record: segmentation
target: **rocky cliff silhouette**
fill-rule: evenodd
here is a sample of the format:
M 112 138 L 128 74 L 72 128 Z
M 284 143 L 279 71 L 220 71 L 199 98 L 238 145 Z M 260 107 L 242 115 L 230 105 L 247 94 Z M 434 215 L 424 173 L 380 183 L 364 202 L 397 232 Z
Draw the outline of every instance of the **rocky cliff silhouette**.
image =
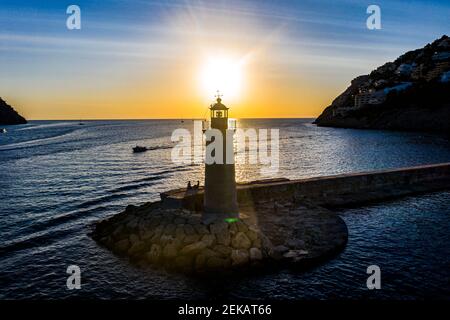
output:
M 26 119 L 20 115 L 8 104 L 1 98 L 0 99 L 0 125 L 6 125 L 23 124 L 27 123 Z
M 450 38 L 445 35 L 422 48 L 405 53 L 393 62 L 389 62 L 379 67 L 368 75 L 362 75 L 352 80 L 350 86 L 332 102 L 314 122 L 320 126 L 355 128 L 424 131 L 450 133 Z

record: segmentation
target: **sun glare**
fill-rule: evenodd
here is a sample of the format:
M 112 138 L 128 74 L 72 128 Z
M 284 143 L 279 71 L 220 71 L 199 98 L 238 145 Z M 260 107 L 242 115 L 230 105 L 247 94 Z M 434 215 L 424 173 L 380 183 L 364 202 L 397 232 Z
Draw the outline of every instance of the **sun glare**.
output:
M 201 90 L 206 96 L 211 97 L 218 91 L 228 99 L 234 99 L 238 97 L 242 88 L 243 68 L 243 63 L 240 61 L 222 57 L 208 59 L 202 69 L 200 74 Z

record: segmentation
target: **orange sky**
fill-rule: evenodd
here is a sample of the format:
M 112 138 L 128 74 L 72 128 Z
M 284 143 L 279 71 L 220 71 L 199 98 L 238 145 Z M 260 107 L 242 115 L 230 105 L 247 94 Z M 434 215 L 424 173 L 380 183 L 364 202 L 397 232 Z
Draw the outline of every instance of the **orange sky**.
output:
M 245 56 L 245 62 L 241 67 L 242 79 L 239 92 L 236 96 L 227 95 L 227 88 L 218 88 L 224 93 L 223 102 L 231 108 L 230 116 L 235 118 L 316 117 L 345 86 L 343 81 L 335 77 L 327 79 L 303 69 L 306 64 L 311 63 L 306 56 L 302 62 L 297 60 L 280 63 L 276 60 L 279 53 L 271 47 L 257 50 L 250 46 L 235 47 L 221 44 L 220 50 L 208 47 L 207 40 L 201 38 L 202 44 L 175 41 L 177 47 L 185 53 L 181 56 L 154 59 L 145 57 L 130 62 L 127 57 L 116 59 L 107 66 L 103 66 L 102 57 L 93 57 L 101 61 L 76 58 L 74 66 L 57 61 L 48 61 L 49 74 L 41 71 L 30 74 L 24 84 L 27 88 L 26 92 L 13 88 L 16 92 L 4 97 L 28 119 L 131 119 L 154 118 L 204 118 L 207 107 L 214 100 L 215 90 L 206 91 L 202 84 L 201 71 L 209 57 L 223 56 L 238 60 Z
M 440 35 L 445 25 L 437 14 L 429 24 L 429 29 L 417 30 L 409 27 L 408 22 L 415 11 L 405 15 L 403 23 L 386 20 L 383 30 L 375 32 L 365 29 L 366 12 L 364 6 L 359 5 L 343 7 L 337 6 L 327 11 L 320 5 L 285 4 L 279 5 L 263 1 L 234 4 L 183 2 L 174 1 L 167 4 L 156 2 L 136 2 L 131 5 L 118 2 L 82 4 L 82 30 L 67 30 L 65 8 L 51 4 L 36 3 L 35 7 L 5 8 L 0 14 L 0 23 L 8 27 L 0 30 L 0 96 L 28 119 L 134 119 L 157 118 L 203 118 L 209 104 L 214 100 L 215 90 L 206 90 L 199 77 L 208 60 L 220 56 L 239 62 L 242 78 L 238 95 L 227 94 L 227 88 L 218 88 L 224 93 L 223 100 L 230 109 L 230 116 L 236 118 L 283 117 L 316 117 L 339 94 L 346 88 L 354 77 L 363 74 L 409 50 L 422 46 Z

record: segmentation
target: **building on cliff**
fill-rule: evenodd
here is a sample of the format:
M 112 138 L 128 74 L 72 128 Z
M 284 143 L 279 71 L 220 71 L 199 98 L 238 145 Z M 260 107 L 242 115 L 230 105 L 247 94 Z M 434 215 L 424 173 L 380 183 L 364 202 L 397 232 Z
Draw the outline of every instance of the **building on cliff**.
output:
M 397 75 L 410 76 L 412 72 L 416 69 L 417 65 L 415 63 L 411 64 L 402 63 L 398 68 L 397 68 L 395 72 Z
M 385 101 L 385 93 L 382 91 L 375 91 L 371 90 L 368 92 L 363 92 L 355 95 L 354 104 L 354 109 L 359 109 L 364 106 L 371 105 L 378 105 Z
M 428 81 L 430 81 L 437 78 L 442 77 L 443 74 L 450 69 L 450 61 L 442 61 L 442 62 L 435 63 L 437 64 L 425 75 L 425 79 Z
M 450 82 L 450 71 L 446 71 L 448 72 L 443 73 L 441 77 L 440 82 Z
M 410 82 L 403 82 L 391 87 L 383 88 L 385 89 L 375 91 L 375 89 L 371 89 L 367 91 L 360 92 L 360 93 L 355 95 L 354 102 L 354 106 L 353 110 L 360 109 L 361 107 L 373 105 L 379 105 L 383 103 L 386 99 L 387 94 L 392 91 L 398 91 L 405 90 L 413 84 Z

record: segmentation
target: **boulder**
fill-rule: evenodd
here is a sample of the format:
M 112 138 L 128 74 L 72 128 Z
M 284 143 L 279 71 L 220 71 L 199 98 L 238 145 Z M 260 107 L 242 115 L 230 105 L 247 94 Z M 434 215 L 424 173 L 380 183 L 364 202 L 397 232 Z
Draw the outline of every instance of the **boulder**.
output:
M 305 241 L 304 241 L 300 239 L 291 239 L 286 242 L 286 244 L 287 246 L 293 248 L 304 248 L 305 246 Z
M 269 253 L 273 250 L 273 245 L 271 241 L 268 237 L 261 233 L 260 234 L 261 245 L 260 247 L 262 248 L 264 252 Z M 256 245 L 252 245 L 255 246 L 256 248 Z
M 233 238 L 231 243 L 233 248 L 240 249 L 248 249 L 251 247 L 252 243 L 245 233 L 243 232 L 238 232 Z
M 162 252 L 163 257 L 169 259 L 175 258 L 177 255 L 177 248 L 176 244 L 172 243 L 167 243 L 169 244 L 166 244 Z
M 117 240 L 123 239 L 123 238 L 127 237 L 127 234 L 125 233 L 125 229 L 123 225 L 119 225 L 117 228 L 116 227 L 112 233 L 113 238 Z
M 229 247 L 224 245 L 218 244 L 213 247 L 213 250 L 221 256 L 225 257 L 229 257 L 231 254 L 232 249 Z
M 206 267 L 210 269 L 225 269 L 229 263 L 228 259 L 216 257 L 211 257 L 209 258 L 208 258 L 206 263 Z
M 199 241 L 188 245 L 181 249 L 180 254 L 183 255 L 194 255 L 198 253 L 202 250 L 206 248 L 208 248 L 207 247 L 206 243 L 202 241 Z
M 194 257 L 190 256 L 179 256 L 175 258 L 174 262 L 175 268 L 184 272 L 191 272 L 193 267 Z
M 269 251 L 270 256 L 275 259 L 277 260 L 282 259 L 284 254 L 289 251 L 289 250 L 290 249 L 283 245 L 279 245 L 274 247 Z
M 136 234 L 130 234 L 129 238 L 130 242 L 131 246 L 132 245 L 140 241 L 140 239 L 138 235 Z
M 198 224 L 193 225 L 194 228 L 198 234 L 202 235 L 209 234 L 209 231 L 207 227 L 206 226 L 206 225 L 198 223 Z
M 183 225 L 177 225 L 176 229 L 175 230 L 175 237 L 178 239 L 183 240 L 186 234 L 185 234 Z
M 207 248 L 203 250 L 199 253 L 206 256 L 207 258 L 211 257 L 215 256 L 213 257 L 218 257 L 219 255 L 218 253 L 211 249 L 209 248 Z
M 249 256 L 251 261 L 259 261 L 263 258 L 261 250 L 257 248 L 250 248 L 249 252 Z
M 151 242 L 154 243 L 158 243 L 162 234 L 163 230 L 164 230 L 164 226 L 162 225 L 160 225 L 154 229 L 152 239 L 151 237 Z
M 184 218 L 180 217 L 176 217 L 174 220 L 174 223 L 177 225 L 184 225 L 186 221 Z
M 196 217 L 193 217 L 191 216 L 187 218 L 187 224 L 189 224 L 193 226 L 198 225 L 202 224 L 201 223 L 201 221 L 200 216 Z
M 258 231 L 252 228 L 249 228 L 248 232 L 246 234 L 251 241 L 256 241 L 258 238 Z
M 113 243 L 113 240 L 111 236 L 106 236 L 99 239 L 100 244 L 101 242 L 104 246 L 108 247 L 111 247 Z
M 127 228 L 133 230 L 137 229 L 137 228 L 139 224 L 139 219 L 137 217 L 133 217 L 126 225 Z
M 202 242 L 206 242 L 204 243 L 209 247 L 213 246 L 215 244 L 216 240 L 215 236 L 212 234 L 205 234 L 201 239 Z
M 208 258 L 207 254 L 200 252 L 195 258 L 194 266 L 196 271 L 202 271 L 206 266 L 206 262 Z
M 114 246 L 114 248 L 117 252 L 122 253 L 123 253 L 127 252 L 130 247 L 130 241 L 127 239 L 123 239 L 118 241 L 117 241 Z
M 258 238 L 252 241 L 252 247 L 261 248 L 262 246 L 262 242 L 260 238 Z
M 156 216 L 152 217 L 151 217 L 148 222 L 148 226 L 152 229 L 154 229 L 160 225 L 161 223 L 161 219 L 158 217 L 154 217 Z
M 188 235 L 184 237 L 182 242 L 184 243 L 182 244 L 191 244 L 200 240 L 200 235 L 194 234 L 190 235 Z
M 161 236 L 159 242 L 162 245 L 160 246 L 165 246 L 165 245 L 174 241 L 174 237 L 171 235 L 167 235 L 165 234 Z
M 294 259 L 298 258 L 303 257 L 309 254 L 309 252 L 305 250 L 290 250 L 282 255 L 284 256 L 283 257 L 287 259 Z
M 151 263 L 156 263 L 158 262 L 161 255 L 161 246 L 156 244 L 153 244 L 150 249 L 150 250 L 146 255 L 147 260 Z
M 196 235 L 196 232 L 193 226 L 188 224 L 187 224 L 182 228 L 184 228 L 184 232 L 187 236 L 192 235 Z
M 145 242 L 141 241 L 135 241 L 128 250 L 128 255 L 133 256 L 138 255 L 144 252 L 148 248 Z
M 210 231 L 212 234 L 216 234 L 229 231 L 228 230 L 228 224 L 225 222 L 216 222 L 209 225 Z
M 229 232 L 225 231 L 220 233 L 215 234 L 217 241 L 217 243 L 227 246 L 230 245 L 231 240 L 231 236 Z
M 164 229 L 163 234 L 171 235 L 175 233 L 176 227 L 176 225 L 174 224 L 169 224 L 167 225 L 166 225 Z
M 245 223 L 241 221 L 239 221 L 235 222 L 235 223 L 238 229 L 238 231 L 245 233 L 248 231 L 248 227 Z
M 231 234 L 235 234 L 239 231 L 237 226 L 236 223 L 230 223 L 229 226 L 229 231 Z
M 216 236 L 217 242 L 219 244 L 221 244 L 227 246 L 230 244 L 231 238 L 230 234 L 228 230 L 228 224 L 224 222 L 217 222 L 210 225 L 210 232 Z
M 247 251 L 247 250 L 238 249 L 236 250 L 232 250 L 231 254 L 231 258 L 232 266 L 241 266 L 247 264 L 249 261 L 249 255 Z
M 144 228 L 146 229 L 141 229 L 139 233 L 140 237 L 143 241 L 146 241 L 152 238 L 153 234 L 154 235 L 152 230 L 149 228 Z

